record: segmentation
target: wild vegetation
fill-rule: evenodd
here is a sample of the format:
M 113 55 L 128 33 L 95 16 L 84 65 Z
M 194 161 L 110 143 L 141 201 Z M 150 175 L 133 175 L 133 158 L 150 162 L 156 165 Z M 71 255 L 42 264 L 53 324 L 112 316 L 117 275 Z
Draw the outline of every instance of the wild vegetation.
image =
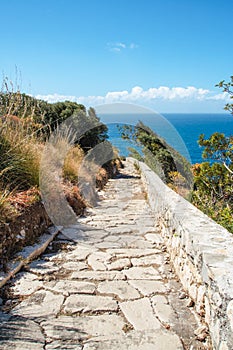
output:
M 2 90 L 0 93 L 0 224 L 10 220 L 28 205 L 39 199 L 39 183 L 40 163 L 46 140 L 48 139 L 52 132 L 57 130 L 63 121 L 68 120 L 72 116 L 72 120 L 75 124 L 74 128 L 77 132 L 77 135 L 73 135 L 74 141 L 65 158 L 63 168 L 63 179 L 66 189 L 69 193 L 68 197 L 72 197 L 70 192 L 77 191 L 77 186 L 78 168 L 85 154 L 92 148 L 108 138 L 106 125 L 102 124 L 97 117 L 93 108 L 91 108 L 87 111 L 84 105 L 68 101 L 55 103 L 51 104 L 41 100 L 36 99 L 13 89 L 13 84 L 6 79 L 4 79 Z M 62 135 L 64 143 L 69 144 L 69 137 Z M 15 199 L 20 198 L 19 202 Z
M 11 219 L 21 211 L 25 206 L 30 205 L 40 197 L 39 188 L 39 174 L 41 155 L 43 151 L 45 142 L 51 133 L 64 121 L 73 115 L 75 122 L 75 130 L 83 130 L 76 137 L 72 146 L 68 152 L 63 165 L 63 179 L 71 201 L 73 187 L 76 191 L 75 196 L 79 196 L 76 184 L 78 167 L 88 150 L 102 142 L 107 140 L 107 127 L 100 123 L 92 107 L 88 110 L 81 104 L 68 101 L 50 104 L 9 88 L 12 84 L 5 78 L 0 95 L 0 222 L 5 222 Z M 142 123 L 140 121 L 136 127 L 126 126 L 121 128 L 122 138 L 133 140 L 142 147 L 142 153 L 138 153 L 135 149 L 131 147 L 131 155 L 140 160 L 144 161 L 173 189 L 187 198 L 200 209 L 233 233 L 233 219 L 232 215 L 233 205 L 232 191 L 233 187 L 233 136 L 226 136 L 221 133 L 214 133 L 207 140 L 203 134 L 199 136 L 199 145 L 203 147 L 203 163 L 191 166 L 187 160 L 176 151 L 154 132 Z M 233 99 L 233 75 L 228 82 L 222 81 L 217 85 Z M 229 103 L 224 107 L 233 115 L 233 104 Z M 69 142 L 68 138 L 65 142 Z
M 168 144 L 164 139 L 159 136 L 147 126 L 140 122 L 135 126 L 125 125 L 120 127 L 121 135 L 123 139 L 132 140 L 142 149 L 142 153 L 137 152 L 134 148 L 130 148 L 131 156 L 141 161 L 144 161 L 152 170 L 156 172 L 163 181 L 174 190 L 188 198 L 192 185 L 192 179 L 191 164 L 178 152 Z
M 160 177 L 167 185 L 190 201 L 201 210 L 220 224 L 233 233 L 233 218 L 232 214 L 233 210 L 233 136 L 226 136 L 218 131 L 206 139 L 204 134 L 200 135 L 198 142 L 203 149 L 203 157 L 204 163 L 192 165 L 152 130 L 140 122 L 135 127 L 126 125 L 120 128 L 123 139 L 132 140 L 142 148 L 142 153 L 136 151 L 133 147 L 129 149 L 133 157 L 148 164 Z M 233 77 L 232 75 L 229 82 L 222 81 L 215 86 L 219 87 L 233 99 Z M 227 103 L 224 109 L 228 111 L 233 115 L 233 104 Z
M 226 136 L 222 133 L 216 132 L 206 139 L 205 138 L 204 134 L 200 135 L 198 143 L 203 147 L 203 159 L 208 160 L 200 164 L 193 165 L 194 183 L 194 188 L 191 202 L 205 213 L 233 233 L 233 218 L 232 214 L 233 210 L 233 136 Z M 233 86 L 233 77 L 232 75 L 229 82 L 222 81 L 216 85 L 223 89 L 223 91 L 228 93 L 231 99 L 233 98 L 233 91 L 231 90 Z M 233 115 L 233 104 L 229 103 L 224 108 Z

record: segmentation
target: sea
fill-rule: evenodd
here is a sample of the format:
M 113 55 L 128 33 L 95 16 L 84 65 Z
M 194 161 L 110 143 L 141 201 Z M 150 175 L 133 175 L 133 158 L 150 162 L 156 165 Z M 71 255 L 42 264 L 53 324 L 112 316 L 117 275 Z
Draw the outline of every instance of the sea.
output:
M 141 114 L 104 114 L 100 115 L 100 119 L 108 126 L 109 141 L 119 150 L 120 155 L 124 156 L 128 156 L 130 152 L 128 148 L 131 147 L 138 149 L 134 142 L 122 139 L 119 129 L 119 127 L 125 124 L 135 126 L 139 120 L 148 126 L 174 148 L 184 156 L 193 164 L 203 162 L 202 154 L 203 150 L 198 144 L 199 135 L 204 134 L 206 138 L 215 132 L 219 132 L 223 133 L 227 136 L 233 135 L 233 116 L 226 113 L 219 114 L 201 113 L 197 114 L 173 113 L 158 114 L 152 113 L 153 114 L 146 113 L 145 115 Z

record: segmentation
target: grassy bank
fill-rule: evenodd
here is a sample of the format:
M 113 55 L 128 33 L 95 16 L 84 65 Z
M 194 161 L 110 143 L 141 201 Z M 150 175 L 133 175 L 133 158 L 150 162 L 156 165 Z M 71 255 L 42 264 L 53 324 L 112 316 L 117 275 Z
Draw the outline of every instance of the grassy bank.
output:
M 10 255 L 24 244 L 31 243 L 51 222 L 43 207 L 39 185 L 40 181 L 41 159 L 47 143 L 52 134 L 57 134 L 60 144 L 60 154 L 64 153 L 64 161 L 61 167 L 60 180 L 64 195 L 76 214 L 81 214 L 87 204 L 81 195 L 78 185 L 78 175 L 80 165 L 90 149 L 102 142 L 107 140 L 107 127 L 100 123 L 93 108 L 86 110 L 85 106 L 68 101 L 51 104 L 38 100 L 26 95 L 5 90 L 0 95 L 0 234 L 1 238 L 0 249 L 2 267 Z M 107 180 L 114 165 L 114 159 L 100 170 L 95 181 L 100 189 Z M 84 132 L 80 135 L 73 133 L 71 142 L 70 133 L 62 131 L 60 127 L 62 123 L 72 117 L 75 124 L 75 131 L 83 128 Z

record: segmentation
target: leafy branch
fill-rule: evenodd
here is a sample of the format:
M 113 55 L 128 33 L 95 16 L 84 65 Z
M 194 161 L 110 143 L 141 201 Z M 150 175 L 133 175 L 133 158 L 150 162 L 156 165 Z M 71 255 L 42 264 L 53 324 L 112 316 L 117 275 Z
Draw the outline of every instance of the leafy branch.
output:
M 232 91 L 233 85 L 233 76 L 231 76 L 229 82 L 225 82 L 225 80 L 220 81 L 219 83 L 214 86 L 221 88 L 222 90 L 223 88 L 223 92 L 225 92 L 229 94 L 230 95 L 230 99 L 233 99 L 233 89 Z M 224 108 L 224 109 L 228 111 L 232 114 L 233 114 L 233 103 L 227 103 Z

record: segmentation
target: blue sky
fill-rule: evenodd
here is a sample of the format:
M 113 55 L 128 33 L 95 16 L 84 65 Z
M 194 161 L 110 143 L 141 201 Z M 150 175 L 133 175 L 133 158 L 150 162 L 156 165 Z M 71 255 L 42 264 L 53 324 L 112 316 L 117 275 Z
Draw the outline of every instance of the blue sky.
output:
M 233 0 L 227 0 L 76 0 L 10 0 L 1 2 L 1 39 L 0 66 L 2 74 L 15 81 L 18 74 L 22 76 L 21 89 L 27 93 L 51 101 L 69 99 L 93 106 L 104 103 L 121 102 L 135 103 L 155 109 L 160 112 L 221 112 L 227 98 L 214 84 L 233 75 L 232 17 L 233 13 Z M 15 65 L 20 73 L 15 74 Z

